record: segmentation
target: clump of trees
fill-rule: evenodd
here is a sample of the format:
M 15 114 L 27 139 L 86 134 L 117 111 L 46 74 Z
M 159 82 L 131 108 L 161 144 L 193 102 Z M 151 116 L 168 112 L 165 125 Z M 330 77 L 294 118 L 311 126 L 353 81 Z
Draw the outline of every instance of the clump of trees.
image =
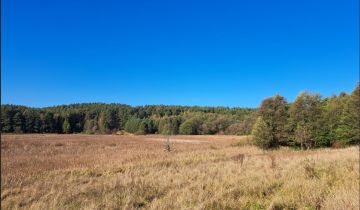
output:
M 340 146 L 355 144 L 359 143 L 360 139 L 360 90 L 359 83 L 350 95 L 342 93 L 338 96 L 334 96 L 327 98 L 323 98 L 319 95 L 306 92 L 300 94 L 293 103 L 287 103 L 284 97 L 277 95 L 264 100 L 261 105 L 256 114 L 256 120 L 252 132 L 255 144 L 264 149 L 275 148 L 281 146 L 291 146 L 310 149 L 315 147 Z
M 351 94 L 341 93 L 340 95 L 323 98 L 319 95 L 305 92 L 301 93 L 293 103 L 288 103 L 285 98 L 278 94 L 263 101 L 258 109 L 244 108 L 181 106 L 138 106 L 134 107 L 120 104 L 110 104 L 96 103 L 76 104 L 42 108 L 35 108 L 13 105 L 1 105 L 1 133 L 86 133 L 90 134 L 99 133 L 114 133 L 118 131 L 124 131 L 136 134 L 155 134 L 174 135 L 178 134 L 191 135 L 218 134 L 246 135 L 252 133 L 254 138 L 254 143 L 263 149 L 276 148 L 280 146 L 291 146 L 303 149 L 307 148 L 350 145 L 358 143 L 360 139 L 360 92 L 358 84 Z
M 155 134 L 155 133 L 168 135 L 179 134 L 189 134 L 193 135 L 210 134 L 237 134 L 242 135 L 251 133 L 251 120 L 248 119 L 255 113 L 256 109 L 244 108 L 209 107 L 169 106 L 142 106 L 132 107 L 127 105 L 115 104 L 87 103 L 89 104 L 76 104 L 43 108 L 32 108 L 23 106 L 9 105 L 1 105 L 1 131 L 7 133 L 86 133 L 90 134 L 101 133 L 113 133 L 123 130 L 130 133 L 139 134 Z

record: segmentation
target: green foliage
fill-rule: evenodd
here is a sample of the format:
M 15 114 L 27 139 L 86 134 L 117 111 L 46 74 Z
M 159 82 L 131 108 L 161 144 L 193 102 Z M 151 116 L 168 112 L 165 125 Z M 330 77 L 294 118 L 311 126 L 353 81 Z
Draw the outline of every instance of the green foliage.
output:
M 321 119 L 319 119 L 320 125 L 320 131 L 317 137 L 318 145 L 319 146 L 330 146 L 337 141 L 338 137 L 335 131 L 339 128 L 340 124 L 340 120 L 342 113 L 344 110 L 345 101 L 347 100 L 348 96 L 345 94 L 340 94 L 338 97 L 334 96 L 324 99 L 322 103 L 322 112 Z
M 275 146 L 276 142 L 274 142 L 274 138 L 271 126 L 270 126 L 264 121 L 262 117 L 258 117 L 255 123 L 254 127 L 252 131 L 253 139 L 255 145 L 263 149 L 269 149 Z
M 88 134 L 93 134 L 97 132 L 98 128 L 97 124 L 97 120 L 95 119 L 87 119 L 86 121 L 85 119 L 84 129 L 83 131 Z
M 196 134 L 211 134 L 222 133 L 235 134 L 225 130 L 234 123 L 243 123 L 256 109 L 240 108 L 210 107 L 167 106 L 139 106 L 135 107 L 119 104 L 111 104 L 91 103 L 89 104 L 77 104 L 58 106 L 39 109 L 13 105 L 1 105 L 1 132 L 14 132 L 15 125 L 14 122 L 14 115 L 18 112 L 17 118 L 22 118 L 21 125 L 16 128 L 18 132 L 35 133 L 64 133 L 63 125 L 66 117 L 70 128 L 66 132 L 75 133 L 114 133 L 120 130 L 124 130 L 127 122 L 132 118 L 137 118 L 143 120 L 135 133 L 144 134 L 157 133 L 159 132 L 173 134 L 179 133 L 179 128 L 182 122 L 188 120 L 192 120 L 196 126 Z
M 41 125 L 40 118 L 39 114 L 35 110 L 31 109 L 28 109 L 24 111 L 25 125 L 25 132 L 30 133 L 38 133 L 40 130 Z
M 300 123 L 296 123 L 296 126 L 294 134 L 294 138 L 295 142 L 300 144 L 302 150 L 304 145 L 309 145 L 308 148 L 313 145 L 313 140 L 315 137 L 316 136 L 312 136 L 311 129 L 312 129 L 310 124 L 309 123 L 307 124 L 303 122 L 298 122 Z
M 276 96 L 265 99 L 262 103 L 258 111 L 258 115 L 265 124 L 269 133 L 271 137 L 271 141 L 269 144 L 270 147 L 277 147 L 281 144 L 285 144 L 287 140 L 288 134 L 286 128 L 288 115 L 287 110 L 287 103 L 284 97 L 278 95 L 274 95 Z
M 15 131 L 13 129 L 13 117 L 14 113 L 11 106 L 2 106 L 1 109 L 1 131 L 3 132 L 7 132 L 7 133 Z
M 42 124 L 42 131 L 46 133 L 51 133 L 54 129 L 55 131 L 56 124 L 55 126 L 54 114 L 49 112 L 48 112 L 43 115 L 43 120 L 44 122 Z
M 316 146 L 317 144 L 318 137 L 321 133 L 322 126 L 321 125 L 322 110 L 321 109 L 321 99 L 320 95 L 316 94 L 311 94 L 304 92 L 299 95 L 296 99 L 294 103 L 291 104 L 289 111 L 289 120 L 292 133 L 290 133 L 293 138 L 294 142 L 299 145 L 300 145 L 302 149 L 304 145 L 309 148 Z
M 244 119 L 244 121 L 237 123 L 231 123 L 231 125 L 225 129 L 225 134 L 242 135 L 247 135 L 251 134 L 252 129 L 255 123 L 256 120 L 255 113 L 256 115 L 255 111 L 254 113 L 248 116 Z
M 344 110 L 340 116 L 339 125 L 335 131 L 336 140 L 346 144 L 354 144 L 359 143 L 360 139 L 360 85 L 358 84 L 354 91 L 352 93 L 347 99 L 344 106 Z
M 335 146 L 341 146 L 358 143 L 360 140 L 360 89 L 358 84 L 353 92 L 349 95 L 342 93 L 338 96 L 334 96 L 323 99 L 317 94 L 301 93 L 292 104 L 288 105 L 283 97 L 278 95 L 264 100 L 261 105 L 257 113 L 259 117 L 256 122 L 253 129 L 254 141 L 258 146 L 265 149 L 275 147 L 278 145 L 293 146 L 304 148 Z M 234 129 L 235 123 L 227 129 Z
M 198 126 L 197 128 L 197 124 L 192 120 L 191 119 L 187 120 L 181 124 L 179 129 L 179 133 L 185 135 L 192 135 L 197 134 Z
M 321 128 L 321 132 L 317 139 L 319 146 L 329 146 L 333 145 L 337 147 L 340 145 L 354 144 L 358 142 L 360 138 L 359 137 L 360 130 L 359 125 L 360 120 L 359 113 L 360 108 L 359 95 L 359 86 L 358 84 L 354 91 L 349 95 L 342 93 L 338 96 L 333 96 L 324 100 L 322 109 Z
M 160 119 L 159 126 L 159 132 L 164 135 L 175 135 L 179 133 L 179 127 L 181 123 L 181 119 L 179 117 L 175 116 L 170 116 L 172 117 L 164 117 Z
M 126 122 L 125 127 L 125 131 L 129 132 L 130 133 L 136 133 L 141 130 L 140 129 L 141 127 L 139 126 L 144 126 L 143 127 L 142 129 L 144 133 L 144 129 L 145 131 L 144 125 L 142 125 L 142 120 L 138 118 L 134 118 L 136 117 L 132 118 L 131 118 Z
M 21 125 L 16 128 L 18 132 L 35 133 L 64 133 L 63 125 L 66 118 L 70 128 L 66 132 L 75 133 L 114 133 L 120 130 L 124 130 L 127 122 L 132 118 L 138 118 L 142 121 L 135 133 L 144 134 L 159 133 L 159 132 L 172 134 L 179 133 L 179 128 L 182 122 L 192 120 L 197 127 L 196 134 L 207 134 L 224 133 L 235 134 L 225 130 L 234 123 L 243 123 L 256 109 L 240 108 L 210 107 L 167 106 L 139 106 L 135 107 L 119 104 L 86 103 L 88 104 L 77 104 L 58 106 L 39 109 L 13 105 L 1 105 L 1 132 L 14 132 L 14 114 L 19 113 L 17 118 L 22 117 Z
M 70 132 L 71 134 L 71 126 L 68 119 L 66 118 L 63 123 L 62 127 L 63 129 L 63 133 L 69 134 Z
M 157 128 L 153 120 L 151 119 L 143 119 L 141 122 L 140 126 L 139 133 L 144 134 L 150 134 L 155 133 L 157 132 Z
M 244 135 L 252 133 L 257 145 L 265 149 L 277 147 L 281 145 L 305 147 L 310 148 L 315 147 L 334 146 L 354 144 L 360 142 L 360 93 L 359 83 L 351 94 L 342 93 L 338 96 L 323 98 L 315 94 L 301 93 L 292 104 L 288 104 L 285 98 L 279 95 L 268 98 L 263 101 L 259 109 L 216 107 L 163 106 L 140 106 L 132 107 L 127 105 L 94 103 L 78 104 L 41 108 L 34 108 L 12 105 L 1 105 L 1 132 L 32 133 L 96 133 L 114 133 L 124 129 L 128 132 L 138 134 L 148 134 L 159 133 L 167 135 L 182 134 L 192 135 L 197 134 L 203 135 L 208 134 L 229 134 Z
M 14 115 L 13 120 L 13 128 L 15 133 L 23 133 L 24 129 L 24 121 L 23 117 L 20 112 L 18 112 Z

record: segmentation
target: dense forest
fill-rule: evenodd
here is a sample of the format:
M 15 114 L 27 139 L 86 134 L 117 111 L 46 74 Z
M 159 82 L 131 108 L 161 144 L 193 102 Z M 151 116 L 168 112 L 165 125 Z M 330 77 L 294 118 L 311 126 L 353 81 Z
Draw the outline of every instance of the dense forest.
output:
M 342 93 L 324 98 L 319 95 L 305 92 L 300 93 L 293 103 L 288 103 L 284 97 L 277 95 L 263 100 L 258 109 L 246 108 L 171 106 L 131 106 L 119 104 L 88 103 L 67 105 L 43 108 L 35 108 L 13 105 L 1 105 L 1 131 L 5 133 L 86 133 L 90 134 L 126 132 L 137 134 L 164 134 L 169 135 L 182 134 L 191 135 L 214 134 L 226 134 L 243 135 L 252 133 L 256 144 L 263 148 L 272 148 L 284 145 L 305 148 L 328 146 L 339 146 L 358 143 L 360 139 L 360 93 L 358 84 L 351 94 Z
M 23 106 L 9 105 L 1 105 L 1 131 L 8 133 L 84 133 L 92 134 L 97 133 L 115 133 L 119 131 L 125 131 L 129 133 L 140 134 L 186 134 L 190 135 L 211 134 L 250 134 L 254 120 L 255 109 L 245 108 L 205 107 L 171 106 L 142 106 L 132 107 L 127 105 L 115 104 L 88 103 L 86 104 L 79 104 L 67 105 L 44 108 L 31 108 Z

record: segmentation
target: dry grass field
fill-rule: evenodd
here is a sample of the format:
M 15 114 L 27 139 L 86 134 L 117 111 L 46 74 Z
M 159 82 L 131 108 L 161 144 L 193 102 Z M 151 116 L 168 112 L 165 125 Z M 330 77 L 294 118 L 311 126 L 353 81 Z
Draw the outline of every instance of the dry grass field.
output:
M 248 144 L 249 137 L 225 136 L 176 136 L 170 138 L 171 152 L 164 151 L 166 137 L 154 135 L 142 136 L 91 135 L 1 135 L 1 209 L 172 209 L 359 209 L 359 156 L 358 147 L 339 149 L 322 149 L 307 151 L 296 151 L 284 148 L 274 151 L 263 151 Z

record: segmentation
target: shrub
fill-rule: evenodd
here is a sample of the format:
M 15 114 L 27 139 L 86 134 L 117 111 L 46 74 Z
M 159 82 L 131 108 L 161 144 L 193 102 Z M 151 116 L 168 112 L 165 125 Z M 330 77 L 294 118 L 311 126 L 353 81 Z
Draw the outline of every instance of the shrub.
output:
M 274 144 L 274 138 L 273 138 L 270 126 L 267 125 L 264 120 L 260 117 L 258 117 L 254 126 L 252 133 L 255 145 L 263 149 L 268 149 L 278 145 Z
M 142 121 L 141 119 L 137 118 L 131 118 L 126 122 L 125 127 L 125 131 L 129 132 L 130 133 L 137 133 L 139 131 Z
M 193 120 L 186 120 L 185 122 L 181 124 L 179 129 L 179 133 L 185 135 L 192 135 L 197 134 L 197 127 Z

